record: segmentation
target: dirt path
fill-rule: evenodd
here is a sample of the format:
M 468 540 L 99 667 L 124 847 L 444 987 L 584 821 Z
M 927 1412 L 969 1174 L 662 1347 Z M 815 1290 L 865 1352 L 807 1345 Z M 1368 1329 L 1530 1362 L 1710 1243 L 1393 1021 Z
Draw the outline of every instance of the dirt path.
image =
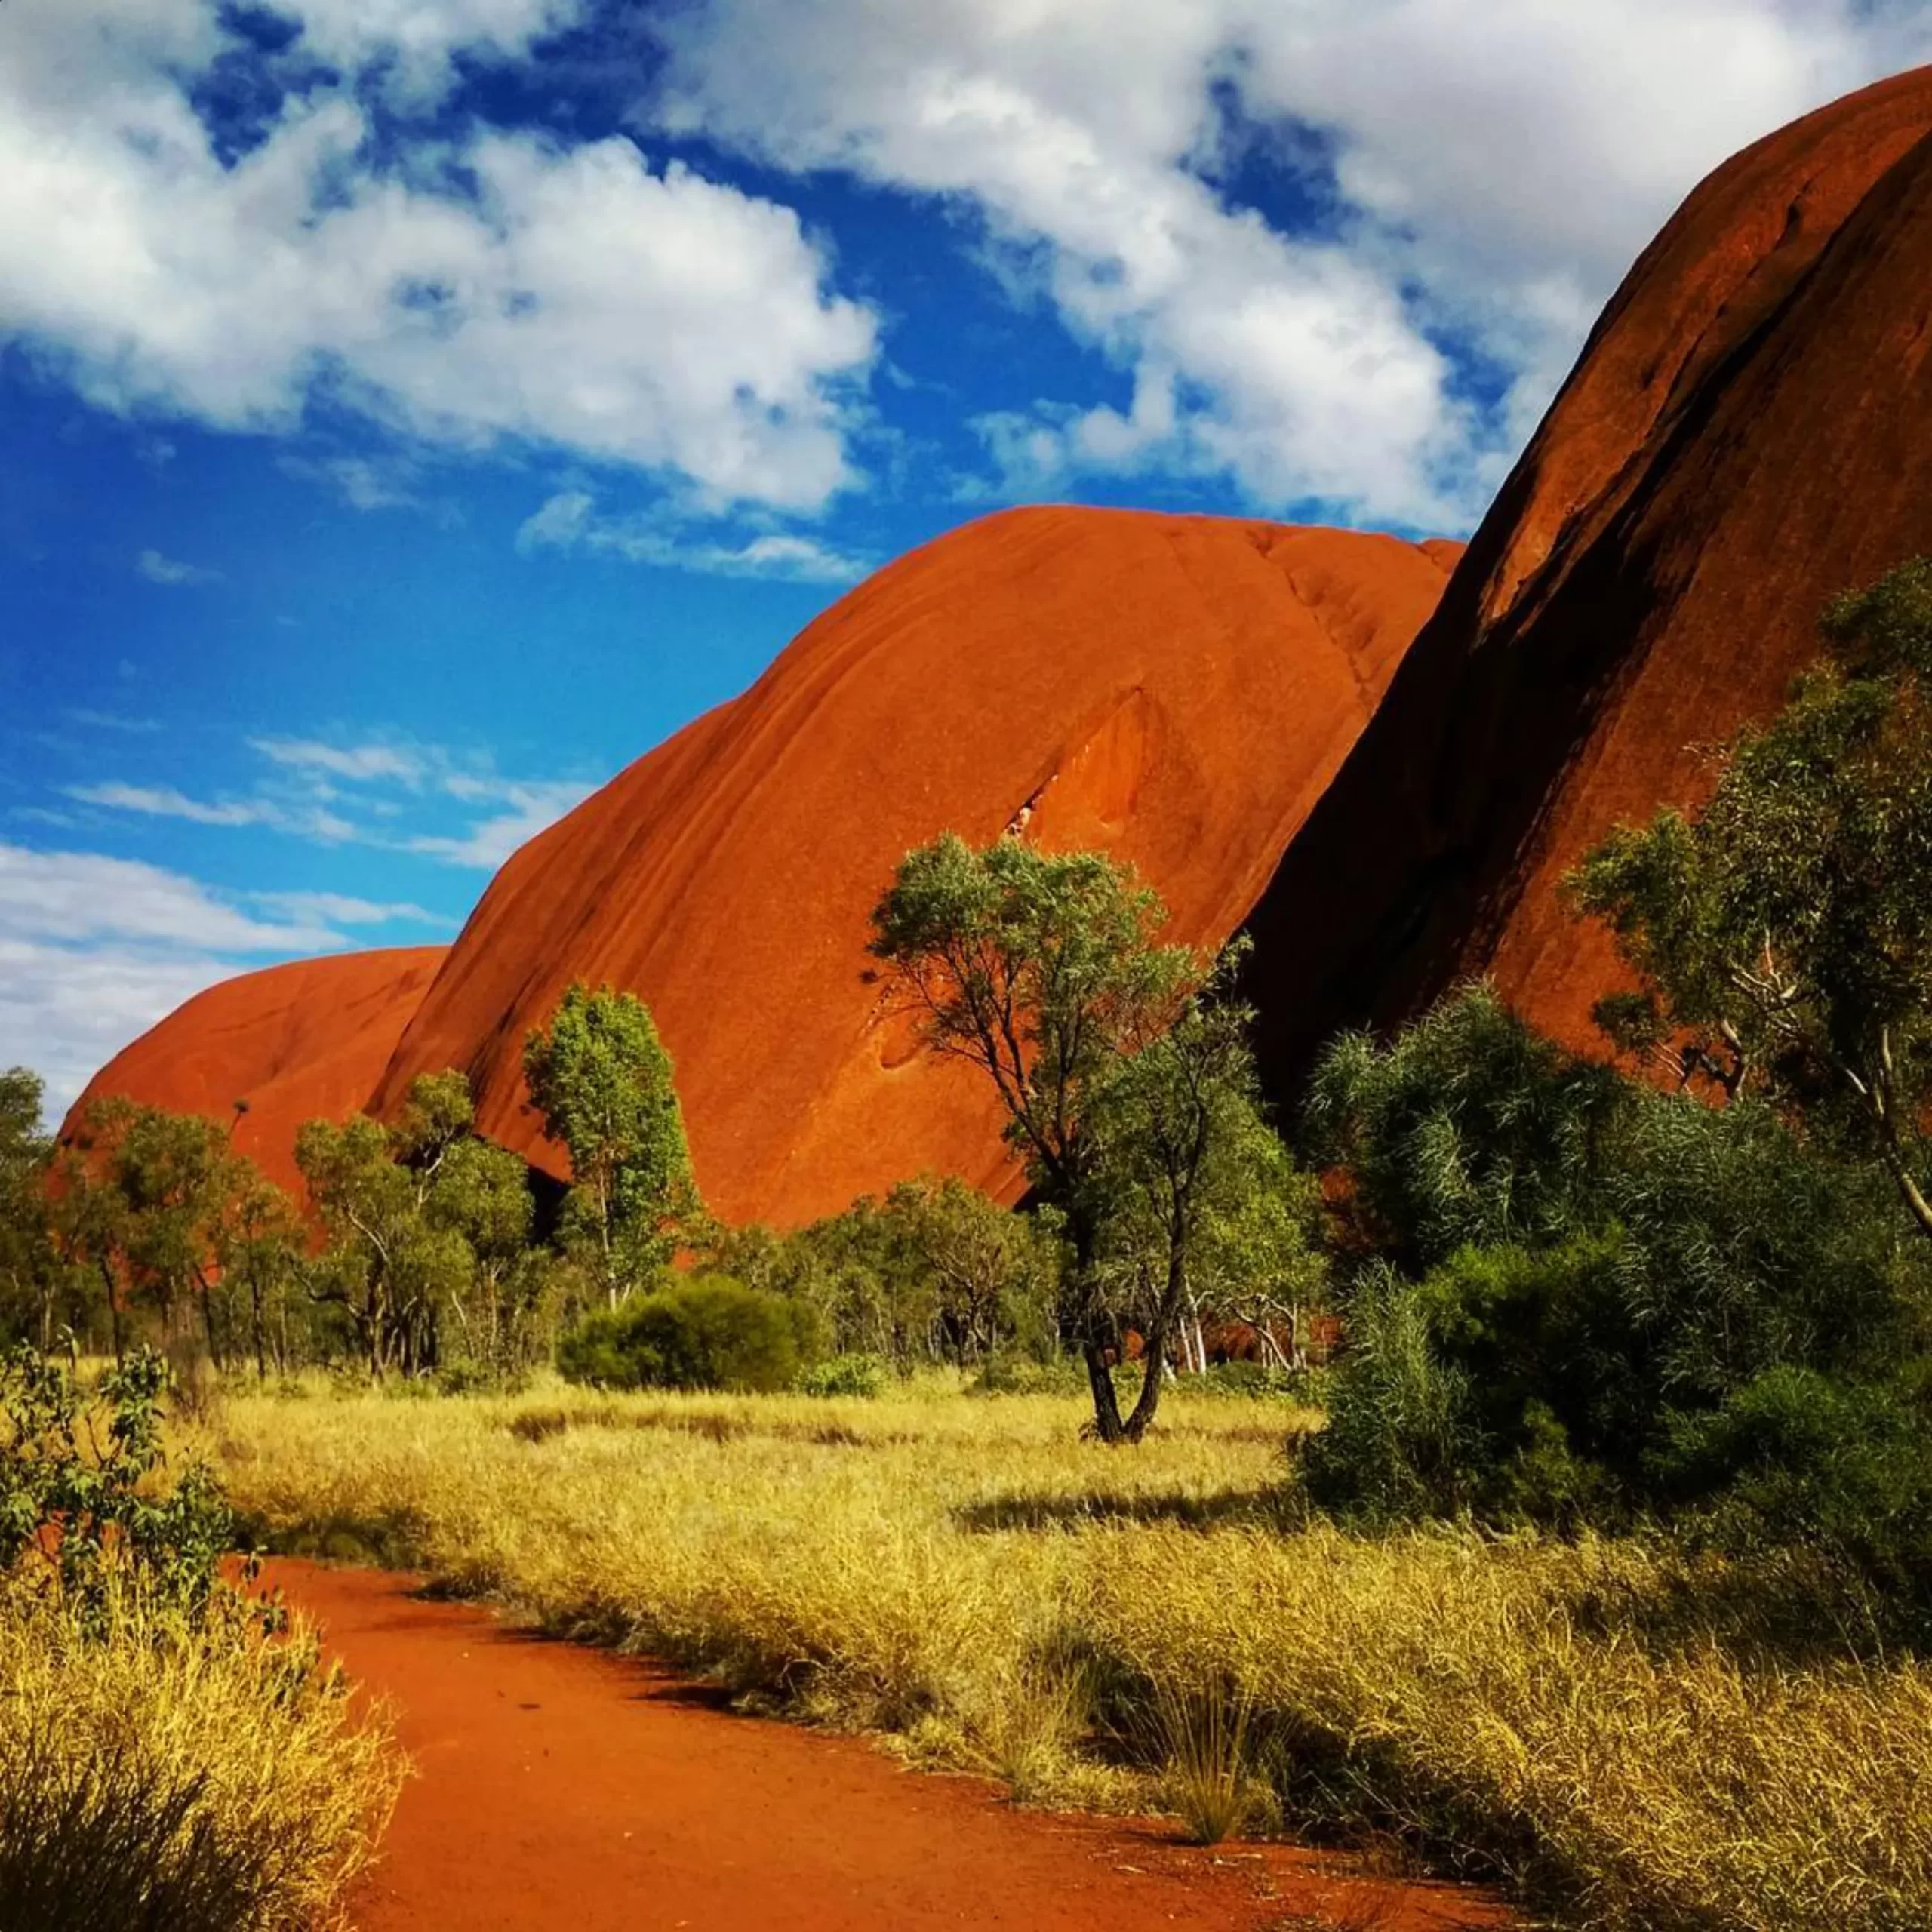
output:
M 422 1600 L 408 1577 L 289 1561 L 269 1564 L 266 1578 L 325 1626 L 327 1644 L 365 1686 L 392 1700 L 414 1767 L 377 1869 L 351 1911 L 362 1932 L 920 1932 L 925 1927 L 1014 1927 L 1020 1932 L 1247 1932 L 1321 1924 L 1407 1932 L 1507 1923 L 1501 1912 L 1467 1894 L 1337 1875 L 1312 1854 L 1284 1847 L 1195 1849 L 1174 1844 L 1166 1826 L 1047 1816 L 1011 1809 L 980 1781 L 907 1774 L 863 1743 L 728 1713 L 708 1692 L 651 1666 L 521 1632 L 477 1607 Z

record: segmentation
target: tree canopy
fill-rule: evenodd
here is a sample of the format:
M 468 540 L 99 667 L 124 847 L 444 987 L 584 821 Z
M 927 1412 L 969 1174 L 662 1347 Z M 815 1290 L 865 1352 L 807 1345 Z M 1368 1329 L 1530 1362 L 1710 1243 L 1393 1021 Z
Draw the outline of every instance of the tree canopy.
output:
M 1813 1134 L 1883 1165 L 1923 1232 L 1932 1235 L 1924 1126 L 1932 1100 L 1932 560 L 1921 559 L 1832 605 L 1823 623 L 1828 657 L 1798 681 L 1785 709 L 1767 726 L 1743 732 L 1718 757 L 1715 790 L 1700 811 L 1661 812 L 1644 828 L 1622 827 L 1586 858 L 1568 882 L 1579 908 L 1607 921 L 1641 989 L 1599 1003 L 1598 1018 L 1620 1045 L 1654 1054 L 1688 1081 L 1706 1077 L 1730 1093 L 1761 1092 Z
M 656 1276 L 701 1214 L 672 1066 L 648 1010 L 635 996 L 606 987 L 592 992 L 579 981 L 568 987 L 546 1028 L 531 1032 L 526 1041 L 523 1066 L 531 1101 L 544 1118 L 546 1133 L 569 1151 L 573 1181 L 562 1229 L 565 1248 L 597 1282 L 612 1307 Z

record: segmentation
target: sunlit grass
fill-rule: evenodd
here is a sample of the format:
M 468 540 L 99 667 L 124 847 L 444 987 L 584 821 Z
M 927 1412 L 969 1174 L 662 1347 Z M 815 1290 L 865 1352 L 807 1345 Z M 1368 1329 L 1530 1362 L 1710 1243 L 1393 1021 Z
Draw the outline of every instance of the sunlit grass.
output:
M 1634 1544 L 1496 1542 L 1446 1533 L 1362 1540 L 1298 1521 L 1284 1441 L 1316 1420 L 1267 1403 L 1171 1398 L 1157 1438 L 1124 1453 L 1078 1441 L 1078 1402 L 1044 1396 L 974 1400 L 932 1384 L 880 1401 L 597 1396 L 550 1387 L 518 1398 L 409 1401 L 372 1395 L 232 1399 L 220 1421 L 222 1458 L 235 1501 L 285 1543 L 422 1565 L 459 1590 L 501 1597 L 555 1629 L 665 1654 L 798 1717 L 882 1732 L 921 1761 L 993 1772 L 1032 1801 L 1169 1804 L 1204 1838 L 1278 1805 L 1291 1823 L 1404 1838 L 1443 1862 L 1503 1877 L 1579 1927 L 1884 1932 L 1932 1923 L 1932 1682 L 1912 1663 L 1794 1663 L 1752 1635 L 1752 1618 L 1682 1560 Z
M 337 1924 L 346 1887 L 367 1860 L 392 1806 L 402 1768 L 380 1716 L 352 1706 L 346 1687 L 316 1665 L 301 1632 L 271 1643 L 239 1610 L 193 1620 L 128 1596 L 116 1600 L 105 1628 L 82 1626 L 28 1577 L 0 1580 L 0 1932 L 291 1932 Z

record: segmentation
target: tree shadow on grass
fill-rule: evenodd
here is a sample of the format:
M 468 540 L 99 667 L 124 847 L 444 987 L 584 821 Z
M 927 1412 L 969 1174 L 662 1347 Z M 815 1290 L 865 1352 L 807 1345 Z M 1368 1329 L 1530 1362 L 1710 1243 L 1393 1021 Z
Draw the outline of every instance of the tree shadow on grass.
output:
M 1204 1531 L 1229 1524 L 1286 1531 L 1300 1521 L 1295 1500 L 1280 1486 L 1200 1493 L 1178 1491 L 1128 1494 L 1094 1491 L 1001 1496 L 962 1505 L 951 1512 L 953 1521 L 965 1531 L 978 1533 L 1059 1529 L 1115 1524 L 1168 1524 Z

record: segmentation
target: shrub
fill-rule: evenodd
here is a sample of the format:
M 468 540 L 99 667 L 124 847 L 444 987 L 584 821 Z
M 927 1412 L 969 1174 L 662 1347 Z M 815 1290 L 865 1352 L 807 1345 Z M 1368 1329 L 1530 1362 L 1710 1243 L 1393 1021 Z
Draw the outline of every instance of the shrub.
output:
M 703 1275 L 677 1281 L 584 1321 L 559 1343 L 558 1367 L 568 1380 L 613 1389 L 665 1388 L 775 1392 L 792 1386 L 811 1349 L 813 1326 L 807 1310 L 781 1295 L 747 1287 L 724 1275 Z
M 138 1927 L 158 1932 L 271 1932 L 332 1922 L 343 1892 L 371 1853 L 400 1785 L 401 1766 L 381 1717 L 358 1713 L 338 1675 L 318 1666 L 312 1638 L 266 1642 L 252 1606 L 223 1589 L 199 1615 L 155 1602 L 150 1591 L 119 1587 L 87 1617 L 20 1577 L 0 1587 L 0 1932 L 103 1932 Z
M 865 1354 L 839 1355 L 808 1367 L 800 1377 L 796 1386 L 799 1393 L 817 1398 L 855 1397 L 875 1400 L 884 1395 L 891 1377 L 891 1367 L 879 1356 Z
M 194 1465 L 163 1488 L 162 1400 L 171 1385 L 167 1364 L 149 1350 L 108 1371 L 90 1398 L 69 1372 L 23 1349 L 0 1360 L 0 1932 L 97 1932 L 126 1925 L 165 1932 L 263 1932 L 323 1920 L 371 1847 L 395 1794 L 400 1770 L 381 1721 L 354 1717 L 337 1672 L 322 1670 L 313 1638 L 289 1630 L 278 1604 L 250 1597 L 222 1580 L 219 1564 L 234 1541 L 234 1518 L 213 1475 Z
M 1458 1512 L 1470 1500 L 1470 1471 L 1479 1446 L 1472 1441 L 1467 1378 L 1460 1368 L 1444 1361 L 1432 1343 L 1422 1303 L 1414 1287 L 1386 1266 L 1376 1266 L 1359 1280 L 1346 1305 L 1349 1346 L 1331 1373 L 1331 1405 L 1327 1426 L 1309 1441 L 1304 1453 L 1303 1472 L 1310 1496 L 1320 1504 L 1377 1518 Z
M 203 1466 L 191 1464 L 168 1491 L 154 1489 L 163 1458 L 162 1399 L 171 1385 L 167 1362 L 152 1350 L 141 1349 L 102 1377 L 91 1404 L 70 1373 L 23 1344 L 0 1360 L 0 1574 L 10 1571 L 30 1550 L 45 1560 L 62 1601 L 84 1620 L 106 1616 L 111 1593 L 129 1579 L 160 1604 L 198 1613 L 216 1589 L 219 1561 L 233 1546 L 234 1521 L 218 1484 Z M 96 1431 L 95 1403 L 106 1409 L 104 1430 Z
M 1802 1549 L 1823 1558 L 1836 1571 L 1872 1591 L 1890 1612 L 1903 1611 L 1923 1636 L 1932 1626 L 1932 1429 L 1922 1409 L 1898 1388 L 1832 1378 L 1810 1370 L 1789 1367 L 1773 1370 L 1737 1391 L 1715 1413 L 1677 1417 L 1668 1445 L 1656 1458 L 1660 1485 L 1700 1512 L 1700 1528 L 1729 1550 L 1746 1555 L 1767 1548 Z

